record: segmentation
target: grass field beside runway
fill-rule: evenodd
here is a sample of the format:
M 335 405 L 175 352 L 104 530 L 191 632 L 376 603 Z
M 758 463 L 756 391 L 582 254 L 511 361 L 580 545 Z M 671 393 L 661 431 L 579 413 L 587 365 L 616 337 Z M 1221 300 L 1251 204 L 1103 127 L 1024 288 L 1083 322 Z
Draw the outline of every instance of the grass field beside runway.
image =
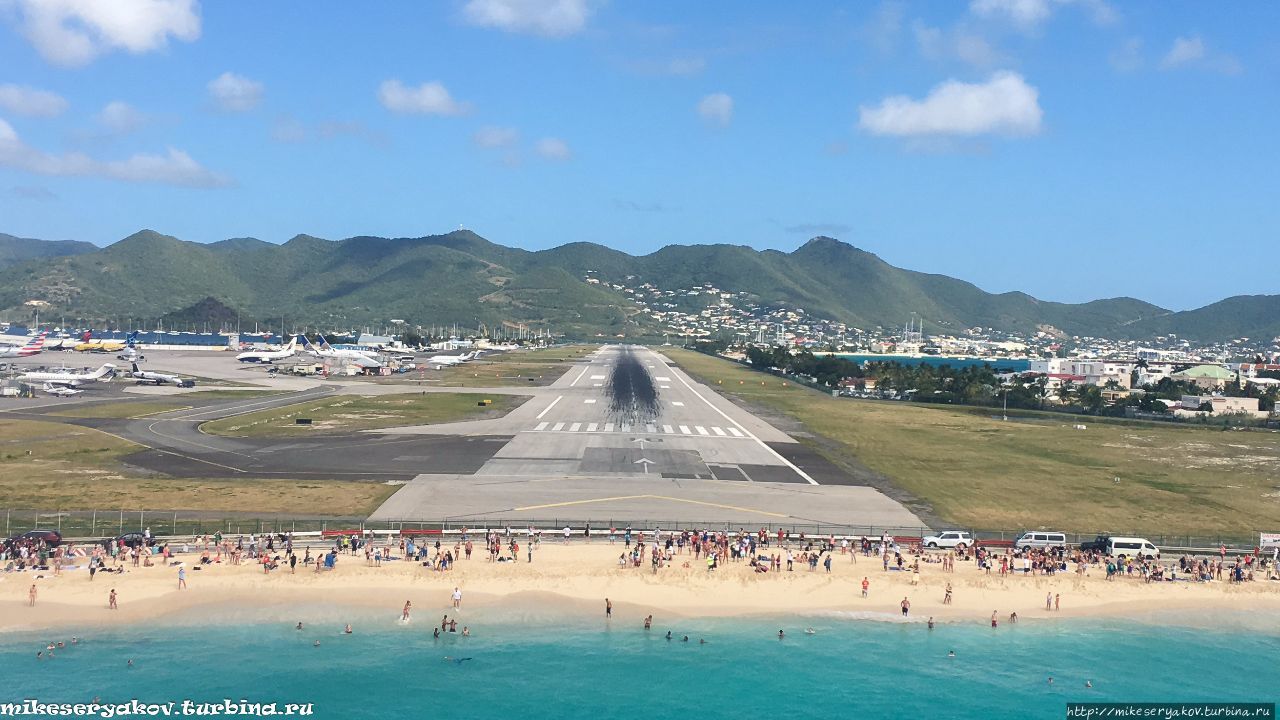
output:
M 407 393 L 367 397 L 351 395 L 335 395 L 291 405 L 210 421 L 200 426 L 205 433 L 234 437 L 292 437 L 328 432 L 348 432 L 408 425 L 431 424 L 487 419 L 503 415 L 524 400 L 522 396 L 496 395 L 489 397 L 474 393 Z M 311 426 L 296 424 L 299 417 L 312 420 Z M 486 399 L 491 402 L 487 405 L 479 404 Z
M 959 526 L 977 528 L 1045 528 L 1071 532 L 1138 531 L 1154 534 L 1242 534 L 1280 529 L 1280 435 L 1183 426 L 1100 422 L 1096 418 L 1060 415 L 1005 421 L 981 413 L 915 404 L 837 398 L 721 359 L 682 349 L 660 349 L 691 374 L 717 391 L 802 424 L 805 429 L 830 442 L 814 442 L 835 461 L 851 456 L 930 505 L 936 515 Z
M 58 417 L 88 419 L 110 419 L 142 417 L 153 414 L 191 407 L 190 403 L 184 402 L 180 399 L 162 399 L 158 400 L 146 400 L 114 402 L 110 401 L 85 403 L 48 413 L 51 416 Z
M 397 487 L 378 483 L 335 481 L 270 480 L 233 478 L 196 480 L 137 475 L 121 459 L 143 448 L 113 435 L 78 426 L 52 422 L 0 419 L 0 509 L 89 510 L 152 509 L 227 512 L 334 514 L 368 514 L 381 504 Z

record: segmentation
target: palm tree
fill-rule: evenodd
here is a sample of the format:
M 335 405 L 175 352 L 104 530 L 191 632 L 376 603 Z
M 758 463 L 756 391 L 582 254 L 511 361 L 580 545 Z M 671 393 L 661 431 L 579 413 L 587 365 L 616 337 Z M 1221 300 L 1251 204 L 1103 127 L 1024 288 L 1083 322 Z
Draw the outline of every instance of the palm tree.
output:
M 1075 393 L 1075 383 L 1070 380 L 1062 380 L 1059 386 L 1057 394 L 1060 403 L 1065 405 L 1069 403 Z

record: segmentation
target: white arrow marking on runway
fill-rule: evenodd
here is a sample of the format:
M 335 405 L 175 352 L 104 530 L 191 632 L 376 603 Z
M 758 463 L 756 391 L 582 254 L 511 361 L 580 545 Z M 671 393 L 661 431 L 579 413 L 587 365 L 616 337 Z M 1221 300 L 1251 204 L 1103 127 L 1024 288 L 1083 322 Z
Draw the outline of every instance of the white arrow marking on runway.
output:
M 642 464 L 644 470 L 644 474 L 648 474 L 648 469 L 650 464 L 654 464 L 654 462 L 646 458 L 643 457 L 635 462 L 635 464 Z
M 535 417 L 540 420 L 561 400 L 563 396 L 557 396 L 543 411 Z
M 636 438 L 632 441 L 639 443 L 641 451 L 645 446 L 646 438 Z

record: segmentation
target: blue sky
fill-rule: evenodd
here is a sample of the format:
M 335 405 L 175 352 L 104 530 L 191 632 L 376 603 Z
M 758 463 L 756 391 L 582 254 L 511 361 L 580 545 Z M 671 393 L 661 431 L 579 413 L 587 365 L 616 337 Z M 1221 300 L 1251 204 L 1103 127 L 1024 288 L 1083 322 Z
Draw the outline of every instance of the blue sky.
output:
M 1024 290 L 1042 298 L 1072 302 L 1127 294 L 1181 310 L 1236 294 L 1280 293 L 1280 139 L 1280 5 L 1084 0 L 977 0 L 945 3 L 601 2 L 590 0 L 461 0 L 433 3 L 200 3 L 196 0 L 0 0 L 0 233 L 108 244 L 144 227 L 203 243 L 243 235 L 281 243 L 296 234 L 418 236 L 467 227 L 501 244 L 537 249 L 590 240 L 637 254 L 675 243 L 731 243 L 790 251 L 818 233 L 838 237 L 903 267 L 961 277 L 991 291 Z

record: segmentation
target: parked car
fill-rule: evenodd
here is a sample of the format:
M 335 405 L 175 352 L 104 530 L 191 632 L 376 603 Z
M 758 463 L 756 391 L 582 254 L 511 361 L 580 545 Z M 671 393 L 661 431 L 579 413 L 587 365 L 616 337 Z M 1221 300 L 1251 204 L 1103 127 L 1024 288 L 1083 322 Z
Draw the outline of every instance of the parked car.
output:
M 1108 540 L 1107 554 L 1116 557 L 1137 558 L 1151 560 L 1160 558 L 1160 551 L 1153 543 L 1143 538 L 1121 537 L 1113 537 Z
M 53 530 L 34 530 L 10 537 L 6 544 L 11 547 L 21 542 L 37 542 L 42 541 L 49 547 L 56 547 L 62 543 L 62 537 L 59 531 Z
M 964 549 L 973 545 L 973 540 L 971 534 L 966 531 L 946 531 L 936 535 L 923 537 L 922 542 L 924 546 L 930 548 L 951 548 Z
M 144 533 L 135 531 L 124 533 L 108 540 L 103 541 L 104 547 L 119 547 L 122 541 L 125 547 L 135 548 L 146 545 L 148 546 L 154 544 L 154 541 L 148 541 Z
M 1048 531 L 1030 531 L 1025 533 L 1015 541 L 1013 546 L 1027 552 L 1032 549 L 1063 548 L 1066 544 L 1066 538 L 1064 533 Z
M 1106 552 L 1111 536 L 1099 533 L 1094 540 L 1082 542 L 1079 547 L 1082 552 Z

